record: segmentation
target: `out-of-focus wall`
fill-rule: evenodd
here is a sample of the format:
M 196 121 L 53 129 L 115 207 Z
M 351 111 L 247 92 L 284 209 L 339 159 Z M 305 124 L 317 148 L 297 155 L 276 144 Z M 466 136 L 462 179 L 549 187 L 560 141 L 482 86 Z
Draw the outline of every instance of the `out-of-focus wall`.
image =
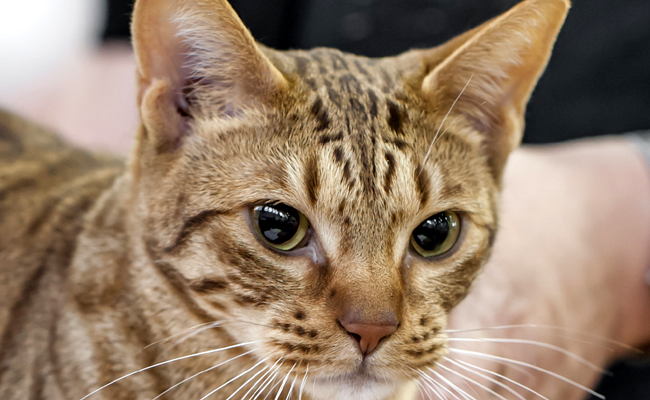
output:
M 106 0 L 0 0 L 0 108 L 18 114 L 57 132 L 75 144 L 96 150 L 125 154 L 130 146 L 137 126 L 137 110 L 135 102 L 135 65 L 131 49 L 127 42 L 102 44 L 100 40 L 106 19 Z
M 105 4 L 103 0 L 0 0 L 0 103 L 10 103 L 13 92 L 36 84 L 58 69 L 63 67 L 66 62 L 87 51 L 99 43 L 100 34 L 104 24 Z

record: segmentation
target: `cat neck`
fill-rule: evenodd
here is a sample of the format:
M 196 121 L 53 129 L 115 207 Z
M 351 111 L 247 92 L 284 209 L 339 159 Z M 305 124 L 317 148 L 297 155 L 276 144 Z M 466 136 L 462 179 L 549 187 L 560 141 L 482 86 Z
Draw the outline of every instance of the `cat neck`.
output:
M 236 357 L 226 365 L 230 371 L 244 371 L 254 365 L 257 360 L 243 355 L 246 351 L 222 329 L 210 328 L 210 324 L 219 324 L 220 316 L 207 314 L 191 297 L 182 278 L 157 259 L 144 239 L 143 228 L 134 212 L 137 199 L 133 194 L 133 178 L 129 172 L 116 181 L 113 187 L 102 195 L 87 216 L 84 230 L 78 237 L 78 249 L 72 261 L 69 278 L 72 295 L 69 306 L 64 307 L 65 319 L 81 321 L 85 329 L 83 345 L 90 358 L 67 360 L 81 370 L 89 372 L 81 376 L 92 376 L 79 391 L 70 396 L 80 398 L 106 383 L 137 370 L 180 357 L 235 346 L 231 349 L 193 357 L 148 370 L 110 386 L 96 394 L 100 398 L 151 399 L 190 376 Z M 190 398 L 199 398 L 231 377 L 218 368 L 199 375 L 183 387 L 182 393 Z M 79 332 L 62 330 L 63 340 L 70 341 L 79 336 Z M 229 392 L 235 391 L 239 385 L 230 385 Z

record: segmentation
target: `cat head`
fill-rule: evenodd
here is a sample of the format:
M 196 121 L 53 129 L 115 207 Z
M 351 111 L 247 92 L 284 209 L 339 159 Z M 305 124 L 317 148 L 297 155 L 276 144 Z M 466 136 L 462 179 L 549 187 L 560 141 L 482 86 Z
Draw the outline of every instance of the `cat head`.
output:
M 392 58 L 370 59 L 330 49 L 280 52 L 259 46 L 225 0 L 138 0 L 132 30 L 138 70 L 138 101 L 142 123 L 131 163 L 142 234 L 152 260 L 158 263 L 208 319 L 245 321 L 224 328 L 236 342 L 257 341 L 255 356 L 302 375 L 309 369 L 308 388 L 314 398 L 381 398 L 390 394 L 397 382 L 417 377 L 416 371 L 434 365 L 445 353 L 446 314 L 463 298 L 489 253 L 495 235 L 501 175 L 509 153 L 519 144 L 523 130 L 525 105 L 543 69 L 569 6 L 568 0 L 527 0 L 503 15 L 439 47 L 426 50 L 414 50 Z

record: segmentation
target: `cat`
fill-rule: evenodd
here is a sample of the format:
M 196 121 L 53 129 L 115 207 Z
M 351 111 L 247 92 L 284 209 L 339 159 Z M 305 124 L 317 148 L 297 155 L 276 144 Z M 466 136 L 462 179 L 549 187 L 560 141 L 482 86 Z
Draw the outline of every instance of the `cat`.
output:
M 75 149 L 45 130 L 8 113 L 0 114 L 0 392 L 1 399 L 148 399 L 159 398 L 196 399 L 282 398 L 327 399 L 413 399 L 416 379 L 446 354 L 445 328 L 448 313 L 464 297 L 488 256 L 497 230 L 500 178 L 509 153 L 518 146 L 522 135 L 525 106 L 546 64 L 569 7 L 569 0 L 526 0 L 502 15 L 438 47 L 407 52 L 393 58 L 371 59 L 321 47 L 308 51 L 276 51 L 257 44 L 226 0 L 137 0 L 132 25 L 138 77 L 137 95 L 141 124 L 128 162 Z

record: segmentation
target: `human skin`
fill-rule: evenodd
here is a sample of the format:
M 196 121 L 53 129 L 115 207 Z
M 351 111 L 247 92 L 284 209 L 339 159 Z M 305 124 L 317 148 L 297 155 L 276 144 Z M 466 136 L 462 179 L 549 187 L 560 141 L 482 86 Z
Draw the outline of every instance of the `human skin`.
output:
M 512 155 L 505 172 L 501 212 L 501 225 L 492 256 L 469 296 L 452 313 L 450 328 L 459 330 L 510 325 L 525 325 L 515 328 L 449 333 L 452 338 L 487 338 L 535 340 L 559 346 L 603 368 L 617 358 L 633 351 L 610 341 L 636 347 L 650 341 L 650 286 L 643 280 L 650 266 L 650 177 L 645 161 L 630 140 L 610 137 L 571 142 L 557 145 L 521 148 Z M 451 340 L 450 346 L 530 363 L 589 387 L 597 383 L 600 373 L 555 350 L 537 345 L 481 341 L 466 342 Z M 585 398 L 585 392 L 548 374 L 522 365 L 509 364 L 452 351 L 449 356 L 497 372 L 538 392 L 551 399 L 573 400 Z M 447 361 L 443 366 L 451 367 L 508 399 L 517 397 L 500 386 Z M 467 382 L 441 367 L 438 371 L 475 398 L 498 398 L 473 384 L 470 391 Z M 524 399 L 540 398 L 531 392 L 517 388 Z M 512 387 L 517 387 L 506 380 L 500 380 Z M 496 376 L 474 370 L 490 377 Z

